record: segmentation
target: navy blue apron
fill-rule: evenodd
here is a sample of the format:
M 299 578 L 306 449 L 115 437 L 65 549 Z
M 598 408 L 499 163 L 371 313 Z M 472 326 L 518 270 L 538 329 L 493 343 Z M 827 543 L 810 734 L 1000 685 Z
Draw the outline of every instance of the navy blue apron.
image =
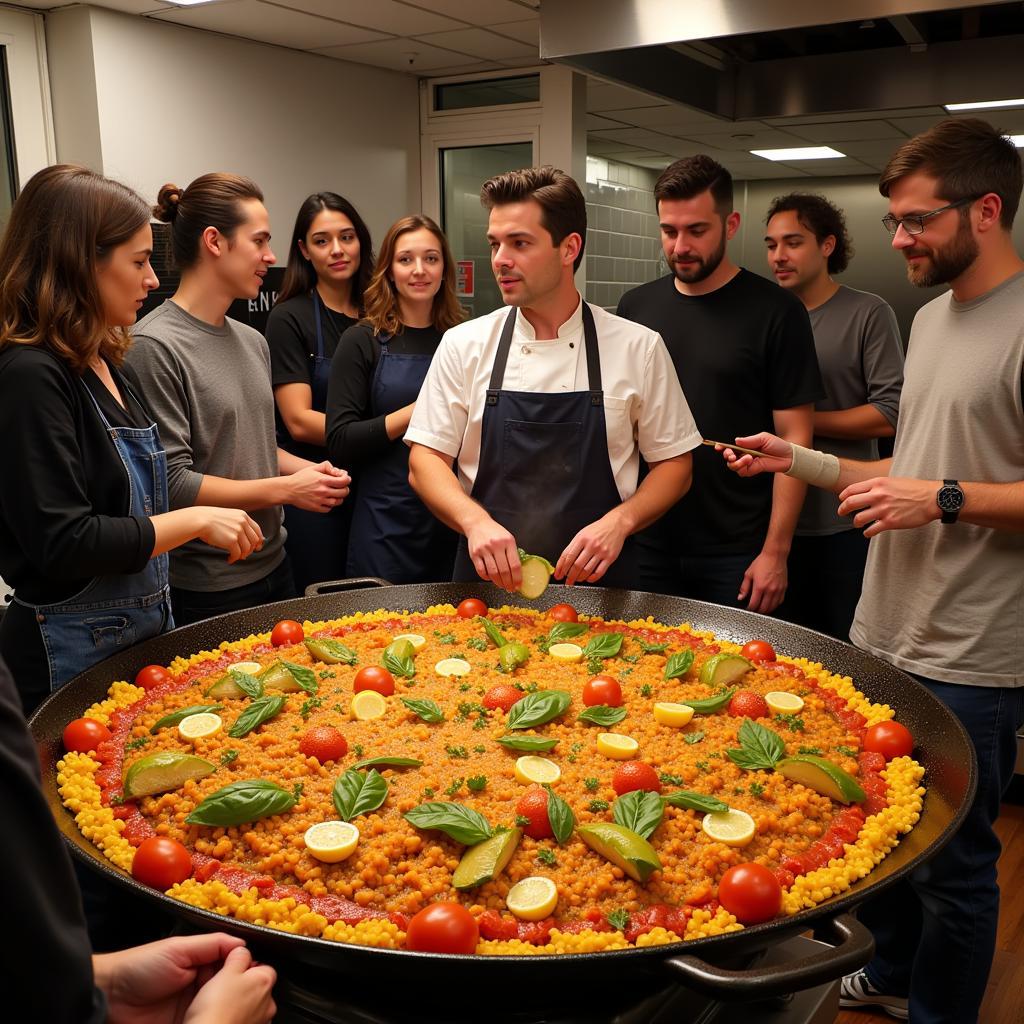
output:
M 408 448 L 401 439 L 395 439 L 384 455 L 359 470 L 359 495 L 354 507 L 348 559 L 348 575 L 353 576 L 376 576 L 394 583 L 437 582 L 450 579 L 456 540 L 454 533 L 432 515 L 413 490 L 408 481 Z M 416 401 L 432 359 L 431 355 L 396 354 L 389 350 L 390 336 L 378 335 L 381 350 L 371 385 L 371 412 L 374 417 L 384 416 Z
M 612 469 L 608 447 L 597 333 L 590 308 L 582 302 L 582 316 L 588 375 L 588 391 L 544 393 L 506 391 L 502 386 L 518 310 L 513 307 L 504 324 L 494 362 L 482 418 L 479 469 L 470 495 L 489 515 L 513 534 L 519 547 L 556 563 L 566 546 L 583 527 L 599 519 L 622 502 Z M 599 585 L 632 587 L 636 586 L 635 545 L 630 537 Z M 454 579 L 458 581 L 479 581 L 464 536 L 459 543 Z
M 71 678 L 124 648 L 157 635 L 174 626 L 169 596 L 167 553 L 151 558 L 139 573 L 98 576 L 73 596 L 54 604 L 33 606 L 14 597 L 15 601 L 34 611 L 48 659 L 51 692 L 66 684 Z M 168 511 L 166 458 L 154 423 L 145 428 L 114 427 L 107 421 L 94 395 L 83 382 L 82 386 L 93 403 L 124 466 L 130 487 L 129 515 L 151 517 Z

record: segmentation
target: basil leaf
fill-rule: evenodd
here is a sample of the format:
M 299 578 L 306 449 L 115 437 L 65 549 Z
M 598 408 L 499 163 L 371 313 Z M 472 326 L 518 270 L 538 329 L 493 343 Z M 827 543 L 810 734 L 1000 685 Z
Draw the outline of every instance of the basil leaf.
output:
M 360 761 L 351 766 L 353 770 L 369 767 L 378 767 L 409 768 L 422 766 L 423 761 L 414 758 L 383 756 L 368 758 Z
M 668 642 L 656 643 L 650 643 L 638 638 L 634 638 L 641 648 L 644 654 L 660 653 L 664 653 L 668 646 Z
M 602 726 L 609 726 L 617 724 L 627 717 L 627 710 L 623 707 L 613 707 L 605 705 L 595 705 L 587 708 L 578 716 L 578 720 Z
M 457 803 L 441 802 L 428 802 L 419 805 L 407 812 L 404 816 L 414 827 L 425 830 L 437 830 L 443 832 L 456 841 L 464 845 L 474 845 L 491 837 L 492 831 L 485 817 L 478 812 Z
M 264 695 L 263 683 L 256 677 L 247 673 L 234 669 L 229 668 L 229 674 L 237 686 L 251 699 L 258 699 Z
M 746 717 L 738 732 L 738 738 L 741 745 L 740 749 L 731 749 L 726 752 L 729 758 L 741 768 L 747 770 L 772 770 L 785 753 L 784 740 L 772 730 L 762 726 Z
M 477 621 L 482 624 L 486 634 L 497 649 L 505 646 L 507 642 L 495 625 L 486 616 L 477 616 Z
M 588 627 L 585 623 L 565 622 L 560 622 L 551 628 L 545 640 L 545 644 L 552 645 L 572 639 L 587 631 Z
M 358 659 L 357 653 L 341 642 L 329 637 L 315 637 L 304 641 L 304 644 L 311 654 L 320 661 L 329 664 L 344 664 L 353 665 L 357 663 Z
M 558 717 L 566 711 L 571 702 L 571 695 L 565 690 L 546 690 L 528 694 L 512 705 L 507 715 L 506 724 L 507 729 L 524 729 L 547 723 Z
M 284 695 L 276 695 L 263 697 L 253 701 L 238 717 L 228 731 L 228 735 L 233 738 L 242 738 L 254 729 L 279 714 L 285 705 L 286 699 Z
M 726 811 L 730 808 L 726 803 L 714 797 L 686 790 L 677 790 L 662 796 L 664 802 L 673 806 L 692 810 L 704 813 L 713 813 Z
M 664 679 L 668 680 L 681 677 L 690 669 L 694 661 L 694 654 L 692 650 L 688 648 L 684 650 L 671 655 L 667 660 L 664 672 Z
M 507 735 L 499 738 L 497 742 L 508 749 L 523 751 L 537 751 L 546 752 L 552 750 L 558 743 L 558 739 L 551 739 L 535 736 L 523 736 Z
M 736 691 L 735 687 L 727 690 L 713 697 L 699 700 L 685 700 L 681 701 L 694 709 L 695 714 L 710 714 L 718 711 L 729 703 Z
M 556 840 L 560 845 L 565 843 L 571 835 L 576 823 L 574 814 L 570 806 L 552 790 L 551 785 L 545 784 L 548 795 L 548 802 L 547 806 L 549 822 Z
M 385 650 L 382 659 L 382 665 L 395 676 L 404 676 L 410 678 L 415 677 L 415 666 L 412 656 L 397 657 L 391 650 Z
M 702 741 L 705 737 L 705 733 L 702 731 L 696 731 L 696 732 L 684 734 L 683 738 L 686 743 L 690 745 L 693 745 Z
M 319 686 L 314 673 L 311 669 L 288 661 L 281 662 L 298 685 L 306 692 L 314 695 L 318 692 Z
M 384 802 L 388 794 L 388 783 L 374 768 L 365 773 L 348 768 L 338 779 L 333 788 L 332 796 L 335 808 L 341 820 L 348 821 L 355 817 L 378 809 Z
M 604 659 L 613 657 L 619 654 L 623 640 L 623 633 L 604 633 L 593 635 L 584 648 L 583 655 L 586 659 L 600 658 Z
M 258 779 L 236 781 L 215 792 L 202 801 L 186 818 L 186 823 L 218 827 L 229 827 L 255 821 L 271 815 L 282 813 L 294 807 L 296 800 L 293 794 L 272 782 Z
M 401 700 L 404 705 L 426 722 L 436 723 L 445 721 L 444 713 L 438 704 L 430 699 L 419 699 L 402 697 Z
M 178 724 L 185 718 L 193 714 L 223 710 L 223 705 L 215 704 L 213 705 L 195 705 L 184 708 L 160 718 L 150 729 L 150 734 L 155 734 L 163 728 Z
M 613 804 L 612 815 L 614 821 L 647 839 L 655 830 L 661 822 L 664 814 L 664 805 L 659 795 L 648 791 L 636 790 L 627 793 L 617 798 Z

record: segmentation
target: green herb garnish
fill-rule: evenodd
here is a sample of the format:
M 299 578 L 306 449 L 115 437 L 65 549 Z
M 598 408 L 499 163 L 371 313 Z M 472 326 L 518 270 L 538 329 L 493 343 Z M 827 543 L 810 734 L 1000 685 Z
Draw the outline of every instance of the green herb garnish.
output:
M 378 809 L 386 800 L 389 788 L 386 780 L 374 769 L 366 773 L 349 768 L 336 781 L 332 794 L 333 802 L 340 819 L 344 821 L 350 821 L 355 817 Z
M 728 757 L 742 769 L 751 771 L 760 770 L 772 770 L 785 753 L 784 740 L 776 733 L 746 717 L 738 732 L 738 738 L 741 746 L 727 751 Z
M 445 721 L 445 717 L 439 705 L 431 699 L 417 699 L 402 697 L 401 702 L 411 711 L 424 721 L 431 723 L 437 723 Z

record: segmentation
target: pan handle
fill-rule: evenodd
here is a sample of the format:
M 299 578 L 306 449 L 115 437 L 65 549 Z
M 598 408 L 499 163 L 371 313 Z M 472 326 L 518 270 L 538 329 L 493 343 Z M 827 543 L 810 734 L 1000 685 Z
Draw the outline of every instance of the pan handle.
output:
M 333 581 L 326 581 L 312 584 L 306 588 L 304 593 L 305 597 L 314 597 L 357 589 L 379 587 L 387 587 L 392 585 L 390 582 L 378 577 L 365 576 Z
M 865 965 L 874 953 L 874 941 L 870 932 L 851 914 L 843 914 L 816 925 L 816 938 L 820 929 L 826 932 L 825 938 L 837 942 L 833 947 L 800 960 L 762 968 L 754 967 L 747 970 L 730 970 L 709 964 L 691 954 L 667 959 L 664 964 L 689 988 L 722 1000 L 744 1000 L 766 998 L 809 988 L 832 981 Z

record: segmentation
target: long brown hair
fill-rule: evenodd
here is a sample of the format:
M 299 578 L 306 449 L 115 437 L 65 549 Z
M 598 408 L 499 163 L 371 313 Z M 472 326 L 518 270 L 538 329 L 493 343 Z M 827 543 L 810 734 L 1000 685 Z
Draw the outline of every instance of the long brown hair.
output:
M 444 266 L 441 284 L 434 298 L 432 308 L 432 324 L 438 330 L 443 331 L 461 322 L 465 317 L 455 293 L 455 269 L 447 239 L 435 221 L 423 214 L 414 214 L 402 218 L 391 226 L 384 238 L 371 281 L 364 294 L 366 317 L 375 334 L 400 334 L 404 327 L 400 318 L 399 297 L 389 274 L 400 236 L 410 232 L 425 228 L 435 236 L 441 250 Z
M 108 325 L 95 273 L 116 247 L 128 241 L 149 222 L 149 208 L 140 196 L 125 186 L 79 165 L 62 164 L 44 168 L 32 177 L 15 201 L 0 246 L 0 349 L 9 344 L 43 345 L 81 374 L 99 353 L 119 367 L 131 343 L 126 330 Z

